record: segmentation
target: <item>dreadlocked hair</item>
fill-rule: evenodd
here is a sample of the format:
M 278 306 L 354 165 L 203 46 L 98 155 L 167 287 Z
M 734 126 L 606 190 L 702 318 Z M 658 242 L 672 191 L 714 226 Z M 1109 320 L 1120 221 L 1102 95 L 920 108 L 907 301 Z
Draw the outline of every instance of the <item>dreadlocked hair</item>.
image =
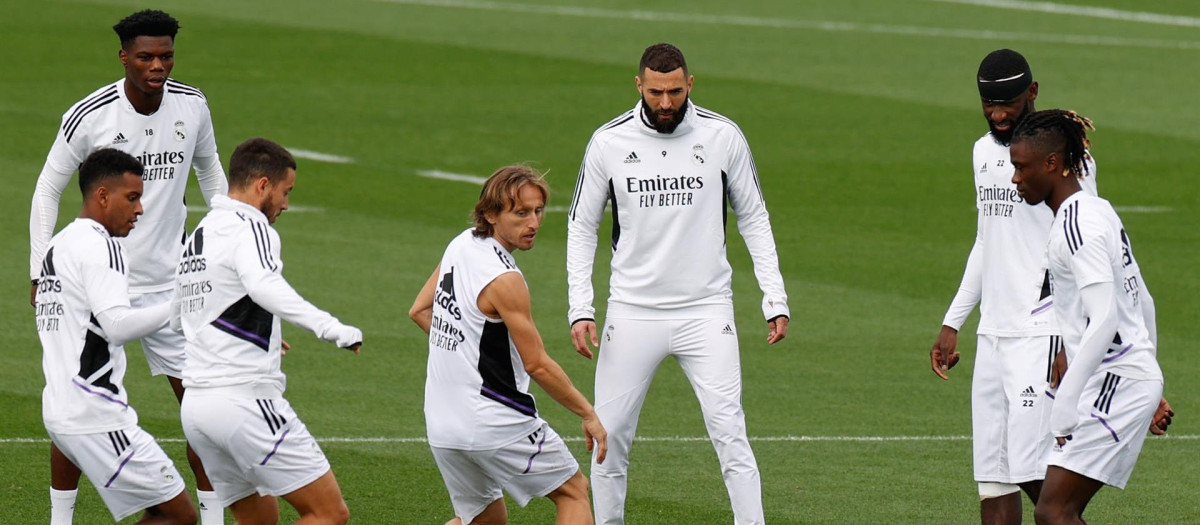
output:
M 1029 141 L 1049 151 L 1064 151 L 1066 168 L 1063 175 L 1069 172 L 1081 177 L 1088 173 L 1087 160 L 1090 160 L 1090 140 L 1087 135 L 1087 130 L 1096 130 L 1091 120 L 1070 110 L 1052 109 L 1032 113 L 1021 120 L 1014 131 L 1012 143 Z

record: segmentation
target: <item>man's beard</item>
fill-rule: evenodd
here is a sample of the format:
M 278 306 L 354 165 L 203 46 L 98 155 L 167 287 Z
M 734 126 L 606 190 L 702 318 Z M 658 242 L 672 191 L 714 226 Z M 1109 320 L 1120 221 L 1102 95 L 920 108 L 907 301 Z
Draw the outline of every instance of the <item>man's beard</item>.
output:
M 1027 101 L 1022 111 L 1013 121 L 1008 130 L 1004 131 L 997 130 L 994 123 L 989 119 L 987 120 L 990 131 L 995 140 L 1004 146 L 1010 146 L 1017 127 L 1031 112 L 1031 105 Z
M 652 125 L 657 132 L 665 134 L 670 134 L 675 130 L 682 121 L 688 109 L 689 101 L 686 96 L 685 99 L 678 110 L 674 112 L 670 119 L 664 121 L 659 119 L 659 112 L 652 109 L 643 97 L 642 106 L 645 119 Z

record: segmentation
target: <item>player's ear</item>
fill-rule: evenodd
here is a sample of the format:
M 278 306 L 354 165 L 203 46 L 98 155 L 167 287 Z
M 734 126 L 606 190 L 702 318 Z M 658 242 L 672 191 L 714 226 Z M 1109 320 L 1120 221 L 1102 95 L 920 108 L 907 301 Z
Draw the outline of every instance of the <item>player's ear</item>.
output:
M 129 58 L 128 54 L 124 48 L 121 48 L 118 53 L 119 60 L 121 61 L 122 65 L 127 67 Z
M 101 206 L 101 207 L 106 208 L 111 195 L 108 188 L 104 185 L 99 185 L 94 191 L 95 196 L 97 201 Z
M 1027 101 L 1032 102 L 1037 99 L 1038 89 L 1038 83 L 1034 80 L 1029 87 L 1027 92 L 1028 94 Z

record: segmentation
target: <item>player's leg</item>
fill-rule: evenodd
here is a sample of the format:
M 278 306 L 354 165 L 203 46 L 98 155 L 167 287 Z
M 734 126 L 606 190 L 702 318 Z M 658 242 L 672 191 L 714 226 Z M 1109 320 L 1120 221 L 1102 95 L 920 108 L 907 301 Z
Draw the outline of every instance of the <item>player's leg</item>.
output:
M 1008 463 L 1005 456 L 1010 405 L 1005 389 L 1000 343 L 997 337 L 980 334 L 977 338 L 977 347 L 971 387 L 972 421 L 973 438 L 972 442 L 974 473 L 980 499 L 980 518 L 983 525 L 1017 524 L 1022 521 L 1020 486 L 1012 483 L 1008 470 Z
M 597 415 L 607 431 L 607 457 L 603 464 L 591 463 L 591 481 L 595 505 L 596 522 L 607 525 L 624 523 L 624 505 L 626 497 L 629 456 L 641 409 L 648 389 L 658 366 L 666 355 L 669 333 L 668 322 L 610 318 L 605 321 L 597 362 L 594 405 Z
M 220 499 L 208 506 L 210 512 L 216 510 L 222 518 L 226 507 L 230 509 L 238 523 L 275 523 L 278 519 L 278 507 L 274 497 L 262 498 L 258 494 L 246 461 L 235 454 L 227 445 L 239 442 L 239 438 L 250 433 L 245 428 L 264 424 L 260 413 L 251 412 L 244 400 L 203 389 L 191 389 L 185 395 L 180 408 L 180 420 L 185 436 L 199 457 L 203 460 L 216 493 L 220 494 Z M 254 404 L 252 399 L 248 404 Z
M 192 525 L 196 519 L 196 512 L 187 494 L 181 477 L 171 461 L 152 436 L 136 426 L 93 434 L 69 435 L 51 434 L 51 438 L 65 456 L 78 465 L 94 486 L 115 520 L 120 521 L 145 511 L 144 522 Z
M 183 334 L 167 328 L 149 335 L 141 340 L 143 351 L 152 375 L 165 375 L 178 402 L 182 403 L 184 392 L 181 377 L 182 366 L 186 355 L 186 339 Z M 197 482 L 197 499 L 199 504 L 202 525 L 218 525 L 223 523 L 223 509 L 199 457 L 189 442 L 186 446 L 187 460 Z M 131 295 L 131 306 L 135 308 L 143 308 L 170 301 L 174 291 L 165 291 L 154 293 Z
M 1061 347 L 1061 338 L 1057 336 L 1040 336 L 1016 338 L 998 338 L 1000 367 L 1003 372 L 1004 390 L 1007 401 L 1007 425 L 1005 433 L 1005 459 L 1007 463 L 1008 481 L 1019 485 L 1032 503 L 1036 504 L 1046 467 L 1045 463 L 1051 446 L 1054 442 L 1049 433 L 1049 415 L 1053 405 L 1053 395 L 1050 391 L 1049 384 L 1054 356 Z
M 1144 381 L 1134 380 L 1107 372 L 1093 374 L 1085 386 L 1077 406 L 1078 424 L 1072 432 L 1072 438 L 1063 445 L 1053 447 L 1048 460 L 1049 465 L 1035 512 L 1038 523 L 1082 523 L 1082 512 L 1102 485 L 1123 489 L 1132 473 L 1162 392 L 1162 382 L 1156 380 Z
M 51 476 L 50 498 L 51 506 L 51 525 L 71 525 L 78 492 L 78 483 L 82 474 L 80 469 L 52 442 L 50 454 Z
M 136 523 L 140 525 L 193 525 L 197 523 L 198 515 L 186 491 L 181 491 L 177 496 L 163 503 L 147 508 L 142 518 Z
M 700 404 L 709 436 L 716 451 L 737 524 L 764 524 L 760 476 L 755 457 L 749 443 L 741 397 L 742 389 L 740 359 L 736 329 L 733 318 L 696 320 L 677 323 L 671 339 L 671 354 L 675 356 L 691 384 Z
M 300 519 L 295 523 L 306 525 L 342 525 L 349 521 L 350 514 L 342 495 L 340 488 L 331 469 L 316 480 L 297 490 L 281 496 L 300 513 Z
M 487 470 L 475 460 L 486 456 L 485 452 L 430 447 L 431 451 L 450 497 L 455 516 L 448 524 L 461 525 L 466 524 L 489 525 L 501 525 L 507 522 L 507 511 L 499 483 L 492 479 Z
M 1035 520 L 1040 525 L 1050 525 L 1083 524 L 1082 511 L 1103 485 L 1103 483 L 1058 466 L 1050 466 L 1047 470 L 1044 486 L 1035 509 Z
M 556 504 L 557 514 L 556 525 L 589 525 L 593 524 L 592 513 L 588 496 L 588 481 L 582 474 L 580 470 L 571 479 L 546 496 Z
M 237 525 L 277 525 L 279 518 L 278 503 L 275 497 L 251 494 L 232 503 L 229 508 L 235 519 Z

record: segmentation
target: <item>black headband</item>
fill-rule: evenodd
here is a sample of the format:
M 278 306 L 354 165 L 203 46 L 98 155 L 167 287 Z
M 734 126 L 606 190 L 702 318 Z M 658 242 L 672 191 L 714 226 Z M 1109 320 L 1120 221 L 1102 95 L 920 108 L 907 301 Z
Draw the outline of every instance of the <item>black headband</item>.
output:
M 1020 96 L 1033 82 L 1031 71 L 1027 67 L 1024 72 L 1014 76 L 994 80 L 978 79 L 978 87 L 981 98 L 990 102 L 1005 102 Z

